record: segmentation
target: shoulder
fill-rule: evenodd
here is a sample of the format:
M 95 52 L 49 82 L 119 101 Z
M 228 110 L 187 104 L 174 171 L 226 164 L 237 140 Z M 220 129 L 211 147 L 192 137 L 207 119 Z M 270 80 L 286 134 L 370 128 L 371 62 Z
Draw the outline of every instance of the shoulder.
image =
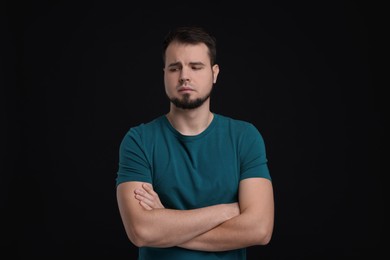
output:
M 164 116 L 160 116 L 148 122 L 141 123 L 137 125 L 130 127 L 129 131 L 128 129 L 128 134 L 132 133 L 136 133 L 140 134 L 144 133 L 153 132 L 157 129 L 161 128 L 162 125 L 164 120 Z
M 216 119 L 218 127 L 220 132 L 224 133 L 232 137 L 240 144 L 251 145 L 260 143 L 262 146 L 264 143 L 263 137 L 259 129 L 252 123 L 248 121 L 238 119 L 227 116 L 221 115 L 216 115 Z
M 253 131 L 258 132 L 258 131 L 254 124 L 250 122 L 243 120 L 219 114 L 214 114 L 218 125 L 222 127 L 226 127 L 232 130 L 239 132 Z
M 128 139 L 141 140 L 153 138 L 156 134 L 160 133 L 161 128 L 164 126 L 164 117 L 166 116 L 159 116 L 153 120 L 135 125 L 129 128 L 125 135 L 124 139 Z

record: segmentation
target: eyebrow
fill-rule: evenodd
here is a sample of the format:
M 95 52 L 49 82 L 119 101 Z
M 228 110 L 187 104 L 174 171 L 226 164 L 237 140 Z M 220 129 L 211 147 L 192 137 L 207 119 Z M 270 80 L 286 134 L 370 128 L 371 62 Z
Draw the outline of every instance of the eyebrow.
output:
M 183 64 L 180 62 L 175 62 L 168 65 L 168 67 L 171 67 L 180 66 Z M 193 66 L 195 65 L 199 65 L 204 66 L 206 65 L 202 62 L 190 62 L 189 65 Z

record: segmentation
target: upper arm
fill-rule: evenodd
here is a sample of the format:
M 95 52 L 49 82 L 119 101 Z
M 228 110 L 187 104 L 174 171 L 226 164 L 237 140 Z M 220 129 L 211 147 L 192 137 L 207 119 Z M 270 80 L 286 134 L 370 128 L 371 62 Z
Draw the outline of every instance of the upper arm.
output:
M 265 178 L 248 178 L 240 181 L 239 192 L 239 202 L 241 213 L 247 215 L 250 219 L 253 224 L 253 228 L 259 232 L 260 236 L 265 238 L 263 243 L 267 244 L 271 237 L 273 231 L 274 219 L 274 203 L 273 188 L 272 183 L 269 179 Z
M 141 216 L 145 210 L 139 205 L 139 201 L 135 197 L 134 191 L 138 188 L 142 188 L 143 182 L 133 181 L 125 182 L 118 185 L 116 190 L 117 200 L 119 210 L 127 235 L 131 241 L 135 244 L 137 244 L 138 231 L 137 230 L 141 225 L 140 221 L 143 220 Z

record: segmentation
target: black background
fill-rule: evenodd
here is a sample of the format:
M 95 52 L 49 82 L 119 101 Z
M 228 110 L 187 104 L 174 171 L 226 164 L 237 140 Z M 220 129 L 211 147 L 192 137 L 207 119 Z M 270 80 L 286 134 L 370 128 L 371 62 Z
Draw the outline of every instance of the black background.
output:
M 248 248 L 248 259 L 300 259 L 306 257 L 330 259 L 346 256 L 375 256 L 382 251 L 384 214 L 381 175 L 383 166 L 382 147 L 384 132 L 383 97 L 373 85 L 370 7 L 352 1 L 247 3 L 205 2 L 170 2 L 137 4 L 110 2 L 45 2 L 20 4 L 10 1 L 0 4 L 1 24 L 0 60 L 1 108 L 1 253 L 24 259 L 35 256 L 66 257 L 109 257 L 113 259 L 136 259 L 137 250 L 126 237 L 116 204 L 115 187 L 119 143 L 129 127 L 148 121 L 168 111 L 169 105 L 164 93 L 161 53 L 161 41 L 166 32 L 176 25 L 195 24 L 204 26 L 215 34 L 218 40 L 218 60 L 221 70 L 211 104 L 214 112 L 249 121 L 256 125 L 264 137 L 274 186 L 276 210 L 274 236 L 268 246 Z

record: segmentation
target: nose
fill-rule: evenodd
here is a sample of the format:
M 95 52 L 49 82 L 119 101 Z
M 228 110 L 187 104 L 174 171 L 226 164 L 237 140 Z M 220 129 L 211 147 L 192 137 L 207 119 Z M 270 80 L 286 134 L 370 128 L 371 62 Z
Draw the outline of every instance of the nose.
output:
M 183 84 L 181 85 L 188 83 L 189 81 L 189 79 L 187 78 L 181 77 L 179 80 L 180 84 Z
M 190 81 L 187 70 L 183 68 L 181 71 L 181 72 L 179 80 L 180 84 L 184 84 Z

